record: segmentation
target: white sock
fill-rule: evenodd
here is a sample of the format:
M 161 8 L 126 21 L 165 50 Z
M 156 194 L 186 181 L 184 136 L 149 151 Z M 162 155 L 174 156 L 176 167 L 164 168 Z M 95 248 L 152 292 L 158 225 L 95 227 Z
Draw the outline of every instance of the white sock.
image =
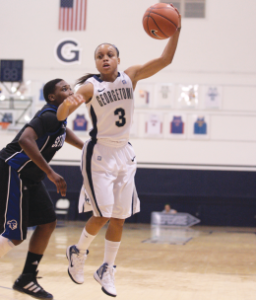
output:
M 12 241 L 7 238 L 6 238 L 2 236 L 0 236 L 0 258 L 1 258 L 7 253 L 14 248 L 15 245 L 12 242 Z
M 119 245 L 120 247 L 121 242 L 115 242 L 109 241 L 105 239 L 105 244 L 104 259 L 103 263 L 109 263 L 107 264 L 111 267 L 113 267 L 117 253 L 118 253 Z
M 91 235 L 87 232 L 85 228 L 84 228 L 81 235 L 79 240 L 77 244 L 76 245 L 77 248 L 83 253 L 84 251 L 84 254 L 89 247 L 91 243 L 96 236 Z

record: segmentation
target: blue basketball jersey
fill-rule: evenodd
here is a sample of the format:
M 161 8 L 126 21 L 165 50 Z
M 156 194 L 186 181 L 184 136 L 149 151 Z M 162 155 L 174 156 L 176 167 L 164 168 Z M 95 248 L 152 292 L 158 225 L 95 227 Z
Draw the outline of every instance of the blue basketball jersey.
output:
M 66 134 L 66 127 L 67 121 L 65 120 L 61 122 L 58 121 L 56 115 L 58 106 L 47 104 L 41 110 L 37 112 L 33 119 L 27 124 L 23 127 L 13 140 L 13 141 L 0 151 L 0 159 L 2 159 L 15 170 L 23 176 L 35 180 L 42 180 L 45 175 L 43 171 L 36 165 L 35 165 L 24 151 L 19 144 L 19 139 L 26 127 L 31 126 L 36 132 L 42 132 L 42 134 L 36 141 L 39 150 L 44 158 L 48 162 L 52 159 L 55 154 L 63 145 L 65 140 Z M 46 131 L 42 128 L 46 128 L 47 118 L 51 119 L 56 118 L 55 127 Z

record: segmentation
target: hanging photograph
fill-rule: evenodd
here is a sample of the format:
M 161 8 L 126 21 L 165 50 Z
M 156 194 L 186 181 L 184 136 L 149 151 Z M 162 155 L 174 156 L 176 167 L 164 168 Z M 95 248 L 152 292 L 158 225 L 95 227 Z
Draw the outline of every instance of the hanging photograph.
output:
M 197 85 L 179 85 L 178 89 L 178 107 L 181 108 L 187 109 L 190 108 L 196 108 L 198 105 L 199 104 L 198 91 L 199 86 Z
M 189 118 L 189 138 L 198 139 L 208 139 L 209 137 L 210 115 L 198 115 L 194 114 L 196 115 L 190 115 Z
M 73 121 L 73 130 L 76 131 L 88 131 L 88 121 L 85 117 L 85 114 L 76 114 L 75 120 L 74 118 Z
M 91 124 L 87 111 L 84 110 L 84 107 L 79 107 L 76 111 L 76 112 L 71 115 L 68 119 L 68 127 L 73 130 L 80 134 L 87 135 L 89 132 L 91 128 Z
M 167 83 L 166 84 L 162 83 L 163 84 L 156 84 L 155 87 L 155 101 L 154 106 L 157 107 L 163 107 L 161 108 L 168 107 L 173 107 L 173 103 L 174 95 L 175 88 L 173 84 Z
M 153 103 L 153 84 L 149 84 L 139 83 L 138 84 L 136 87 L 134 94 L 135 107 L 141 107 L 145 108 L 148 107 L 152 107 Z
M 221 86 L 204 86 L 203 90 L 205 103 L 205 108 L 210 109 L 220 109 L 221 107 L 222 88 Z
M 165 131 L 165 133 L 166 137 L 171 138 L 176 138 L 180 139 L 186 138 L 186 130 L 187 132 L 186 125 L 186 115 L 178 112 L 176 113 L 168 114 L 167 117 L 167 127 Z
M 145 136 L 150 137 L 162 137 L 163 133 L 163 124 L 164 120 L 163 118 L 163 114 L 159 113 L 151 113 L 149 114 L 145 114 L 145 127 L 144 132 Z

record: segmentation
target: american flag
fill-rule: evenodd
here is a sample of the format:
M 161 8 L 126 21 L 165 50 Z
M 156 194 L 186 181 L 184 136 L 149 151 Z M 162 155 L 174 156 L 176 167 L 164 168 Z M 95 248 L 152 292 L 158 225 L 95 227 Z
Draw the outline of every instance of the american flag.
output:
M 86 20 L 87 4 L 87 0 L 60 0 L 59 21 L 59 30 L 66 31 L 82 31 L 86 29 Z

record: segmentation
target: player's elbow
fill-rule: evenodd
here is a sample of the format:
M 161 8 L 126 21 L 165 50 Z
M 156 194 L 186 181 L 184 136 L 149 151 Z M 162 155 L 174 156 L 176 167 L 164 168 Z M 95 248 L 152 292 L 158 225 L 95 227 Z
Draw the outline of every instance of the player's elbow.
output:
M 23 147 L 26 143 L 26 138 L 22 136 L 21 136 L 18 141 L 19 144 L 22 149 Z
M 19 144 L 21 148 L 27 147 L 25 146 L 28 145 L 30 141 L 31 138 L 32 140 L 32 138 L 26 135 L 24 135 L 22 134 L 18 141 Z
M 172 63 L 173 57 L 170 57 L 162 56 L 160 60 L 160 64 L 162 69 L 166 67 Z
M 164 67 L 165 67 L 171 64 L 173 60 L 173 57 L 167 57 L 163 58 L 163 63 Z

